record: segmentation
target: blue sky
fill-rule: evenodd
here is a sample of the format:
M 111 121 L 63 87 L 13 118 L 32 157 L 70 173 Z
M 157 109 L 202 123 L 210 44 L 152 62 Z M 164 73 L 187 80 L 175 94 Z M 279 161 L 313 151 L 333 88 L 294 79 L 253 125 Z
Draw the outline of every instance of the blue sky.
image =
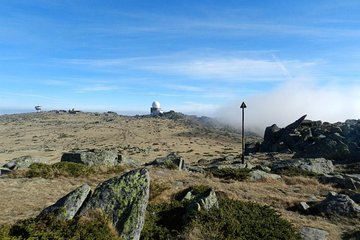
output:
M 355 91 L 360 85 L 360 2 L 356 0 L 309 1 L 286 1 L 280 0 L 254 1 L 198 1 L 194 0 L 170 1 L 79 0 L 75 1 L 61 0 L 0 0 L 0 109 L 16 110 L 31 109 L 36 105 L 42 105 L 46 110 L 75 108 L 81 110 L 131 112 L 147 112 L 153 100 L 160 101 L 164 110 L 173 110 L 189 113 L 212 115 L 220 109 L 243 100 L 256 103 L 259 111 L 271 103 L 274 94 L 283 95 L 283 100 L 276 101 L 277 107 L 282 108 L 281 104 L 302 103 L 301 95 L 293 98 L 289 94 L 289 89 L 298 88 L 292 95 L 306 93 L 305 100 L 321 93 L 323 105 L 318 106 L 318 112 L 327 107 L 326 102 L 336 101 L 351 104 L 351 108 L 346 108 L 347 117 L 355 117 L 360 114 L 359 94 Z M 261 100 L 264 106 L 257 102 Z

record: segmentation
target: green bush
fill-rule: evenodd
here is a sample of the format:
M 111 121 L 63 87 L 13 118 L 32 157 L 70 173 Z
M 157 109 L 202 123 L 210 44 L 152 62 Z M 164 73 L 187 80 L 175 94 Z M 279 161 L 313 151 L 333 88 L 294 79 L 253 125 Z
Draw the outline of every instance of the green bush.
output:
M 66 239 L 79 240 L 91 240 L 95 239 L 100 240 L 121 240 L 121 239 L 114 230 L 110 227 L 111 225 L 105 214 L 98 212 L 93 212 L 91 216 L 75 219 L 68 221 L 59 220 L 55 217 L 50 215 L 42 219 L 31 219 L 19 221 L 13 225 L 7 225 L 0 227 L 0 239 L 18 240 L 23 239 L 38 239 L 45 240 L 49 239 L 58 240 Z
M 48 178 L 46 179 L 54 178 L 62 176 L 67 177 L 84 177 L 96 174 L 108 174 L 119 173 L 124 172 L 124 167 L 120 166 L 107 167 L 103 166 L 89 166 L 82 164 L 78 163 L 66 162 L 59 162 L 54 164 L 50 165 L 42 163 L 35 163 L 31 164 L 28 170 L 24 171 L 15 171 L 9 176 L 14 177 L 26 177 L 30 178 L 37 177 Z
M 253 203 L 231 200 L 224 197 L 219 198 L 219 208 L 213 208 L 209 211 L 201 211 L 191 219 L 184 220 L 184 218 L 189 201 L 182 201 L 174 200 L 170 203 L 165 203 L 154 205 L 150 204 L 147 209 L 144 228 L 141 235 L 141 239 L 145 240 L 156 239 L 183 239 L 195 230 L 197 239 L 217 239 L 221 240 L 230 239 L 250 239 L 279 239 L 294 240 L 301 239 L 300 236 L 289 222 L 281 218 L 279 214 L 270 207 Z M 206 190 L 206 186 L 193 187 L 193 193 L 198 188 L 200 194 Z
M 221 199 L 219 202 L 219 209 L 213 208 L 209 212 L 202 211 L 197 214 L 193 220 L 189 229 L 197 229 L 201 234 L 201 239 L 212 239 L 223 240 L 227 239 L 248 240 L 259 240 L 257 239 L 278 240 L 282 239 L 286 240 L 301 239 L 299 234 L 295 230 L 293 226 L 287 221 L 283 219 L 272 208 L 254 203 L 244 202 L 226 199 Z
M 94 170 L 88 166 L 82 164 L 67 162 L 59 162 L 51 165 L 40 163 L 35 163 L 31 165 L 29 169 L 26 173 L 26 177 L 31 177 L 29 178 L 35 177 L 52 178 L 62 176 L 70 176 L 74 177 L 87 176 L 91 173 L 94 173 Z
M 214 169 L 210 170 L 211 174 L 216 177 L 219 178 L 227 179 L 232 179 L 236 180 L 241 181 L 245 180 L 249 178 L 249 175 L 250 169 L 242 168 L 244 169 L 236 168 L 238 169 L 232 168 L 224 168 L 222 169 Z
M 317 177 L 320 175 L 309 171 L 303 170 L 299 168 L 293 167 L 285 167 L 287 168 L 278 169 L 273 172 L 280 175 L 283 175 L 291 177 L 296 176 L 313 177 Z

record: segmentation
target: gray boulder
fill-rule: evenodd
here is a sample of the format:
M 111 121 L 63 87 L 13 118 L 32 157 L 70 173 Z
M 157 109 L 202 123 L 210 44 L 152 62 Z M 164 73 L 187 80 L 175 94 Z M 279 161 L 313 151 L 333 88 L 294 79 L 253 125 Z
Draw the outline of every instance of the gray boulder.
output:
M 68 153 L 64 153 L 62 156 L 61 161 L 71 162 L 84 164 L 90 166 L 100 165 L 113 166 L 118 165 L 118 155 L 116 151 L 108 150 L 95 149 L 91 150 L 88 150 L 76 151 Z
M 40 161 L 38 158 L 27 155 L 26 156 L 22 156 L 17 158 L 12 159 L 12 160 L 4 165 L 2 166 L 5 168 L 9 168 L 7 169 L 13 170 L 25 168 L 29 168 L 31 164 L 35 163 L 39 163 Z
M 302 229 L 301 227 L 300 233 L 303 240 L 327 240 L 329 235 L 330 234 L 326 231 L 320 229 L 309 227 L 303 227 Z
M 306 114 L 291 124 L 284 128 L 279 128 L 275 123 L 271 126 L 266 128 L 264 136 L 264 140 L 260 146 L 260 152 L 286 152 L 293 149 L 295 144 L 299 138 L 299 135 L 294 131 L 299 127 L 306 117 Z
M 84 214 L 91 209 L 101 209 L 104 213 L 108 215 L 121 237 L 127 240 L 138 240 L 144 224 L 145 211 L 148 203 L 150 179 L 148 170 L 144 169 L 131 171 L 121 176 L 112 178 L 98 185 L 90 199 L 85 204 L 81 210 L 80 215 Z
M 351 175 L 342 174 L 330 175 L 326 174 L 326 175 L 320 177 L 319 180 L 321 183 L 328 184 L 332 184 L 336 187 L 340 188 L 345 189 L 357 190 L 360 189 L 360 180 L 359 180 L 355 178 L 351 177 Z
M 325 200 L 314 206 L 313 209 L 316 210 L 321 213 L 330 214 L 348 215 L 359 214 L 360 212 L 360 206 L 353 201 L 348 195 L 342 194 L 337 194 L 333 192 L 330 192 Z
M 91 190 L 90 188 L 86 183 L 60 199 L 54 204 L 46 208 L 42 211 L 38 217 L 41 218 L 45 216 L 50 213 L 55 215 L 58 219 L 63 220 L 71 220 L 76 215 L 83 204 L 87 198 L 91 195 Z
M 172 168 L 180 170 L 184 170 L 185 168 L 185 164 L 184 160 L 181 156 L 174 152 L 173 152 L 164 157 L 158 158 L 151 162 L 146 164 L 147 165 L 161 166 L 162 167 Z
M 185 195 L 191 200 L 193 198 L 192 202 L 188 205 L 187 210 L 185 215 L 185 219 L 193 215 L 202 210 L 208 211 L 212 208 L 214 207 L 218 208 L 219 206 L 218 200 L 215 191 L 212 189 L 210 189 L 204 193 L 194 197 Z
M 299 158 L 301 159 L 296 159 L 286 160 L 275 162 L 272 166 L 272 170 L 275 171 L 288 168 L 296 168 L 298 169 L 307 171 L 318 174 L 324 174 L 333 173 L 334 171 L 334 167 L 331 161 L 323 158 L 313 158 L 305 159 Z
M 281 179 L 281 177 L 280 175 L 268 173 L 260 170 L 254 170 L 256 171 L 252 171 L 248 174 L 250 174 L 249 180 L 254 181 L 256 181 L 264 179 L 273 179 L 277 180 Z

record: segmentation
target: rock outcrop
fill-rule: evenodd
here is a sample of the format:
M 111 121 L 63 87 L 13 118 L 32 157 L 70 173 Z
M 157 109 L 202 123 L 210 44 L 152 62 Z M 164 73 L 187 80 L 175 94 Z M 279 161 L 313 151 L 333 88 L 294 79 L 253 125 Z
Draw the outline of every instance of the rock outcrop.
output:
M 77 151 L 66 153 L 65 152 L 62 156 L 61 161 L 65 161 L 70 162 L 79 163 L 91 166 L 98 165 L 114 166 L 118 164 L 118 155 L 116 151 L 108 150 L 96 149 L 92 149 L 94 150 L 87 150 Z
M 325 158 L 330 160 L 349 161 L 359 161 L 360 149 L 360 120 L 348 120 L 343 123 L 340 122 L 332 124 L 326 122 L 305 120 L 306 114 L 296 121 L 284 128 L 280 128 L 275 124 L 266 128 L 264 136 L 264 140 L 260 145 L 252 144 L 247 145 L 246 153 L 253 153 L 258 151 L 263 152 L 295 152 L 295 158 Z
M 110 179 L 98 185 L 91 197 L 84 205 L 85 206 L 81 209 L 80 216 L 92 209 L 101 209 L 104 213 L 108 215 L 121 237 L 127 240 L 136 240 L 140 238 L 140 234 L 144 224 L 145 211 L 148 203 L 150 179 L 148 171 L 144 169 L 139 170 L 133 170 L 121 176 Z
M 86 199 L 91 195 L 91 190 L 90 188 L 86 183 L 60 199 L 54 204 L 46 208 L 42 211 L 38 217 L 40 218 L 50 213 L 54 214 L 58 219 L 63 220 L 69 220 L 73 219 L 76 214 L 77 214 L 79 210 L 83 205 Z

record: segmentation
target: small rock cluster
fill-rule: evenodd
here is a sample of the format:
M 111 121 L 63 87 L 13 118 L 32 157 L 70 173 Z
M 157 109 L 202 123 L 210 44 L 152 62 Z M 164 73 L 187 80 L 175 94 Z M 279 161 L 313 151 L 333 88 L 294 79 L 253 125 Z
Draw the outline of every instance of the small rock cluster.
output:
M 285 128 L 280 128 L 275 124 L 266 128 L 263 143 L 248 144 L 246 148 L 246 153 L 263 152 L 295 152 L 295 158 L 323 158 L 341 161 L 359 161 L 360 151 L 360 120 L 347 120 L 342 123 L 340 122 L 332 124 L 326 122 L 305 120 L 306 114 Z
M 140 169 L 131 171 L 121 176 L 115 177 L 99 184 L 92 194 L 89 186 L 85 184 L 58 200 L 55 204 L 44 209 L 38 217 L 41 218 L 50 213 L 54 214 L 58 218 L 64 220 L 70 220 L 77 216 L 81 216 L 92 210 L 101 210 L 108 215 L 119 234 L 124 239 L 131 240 L 140 238 L 140 234 L 144 224 L 144 217 L 149 198 L 150 178 L 147 169 Z
M 0 175 L 7 174 L 18 169 L 22 169 L 29 168 L 31 164 L 35 163 L 39 163 L 40 161 L 38 158 L 27 155 L 21 157 L 15 158 L 10 161 L 1 167 L 0 168 Z

